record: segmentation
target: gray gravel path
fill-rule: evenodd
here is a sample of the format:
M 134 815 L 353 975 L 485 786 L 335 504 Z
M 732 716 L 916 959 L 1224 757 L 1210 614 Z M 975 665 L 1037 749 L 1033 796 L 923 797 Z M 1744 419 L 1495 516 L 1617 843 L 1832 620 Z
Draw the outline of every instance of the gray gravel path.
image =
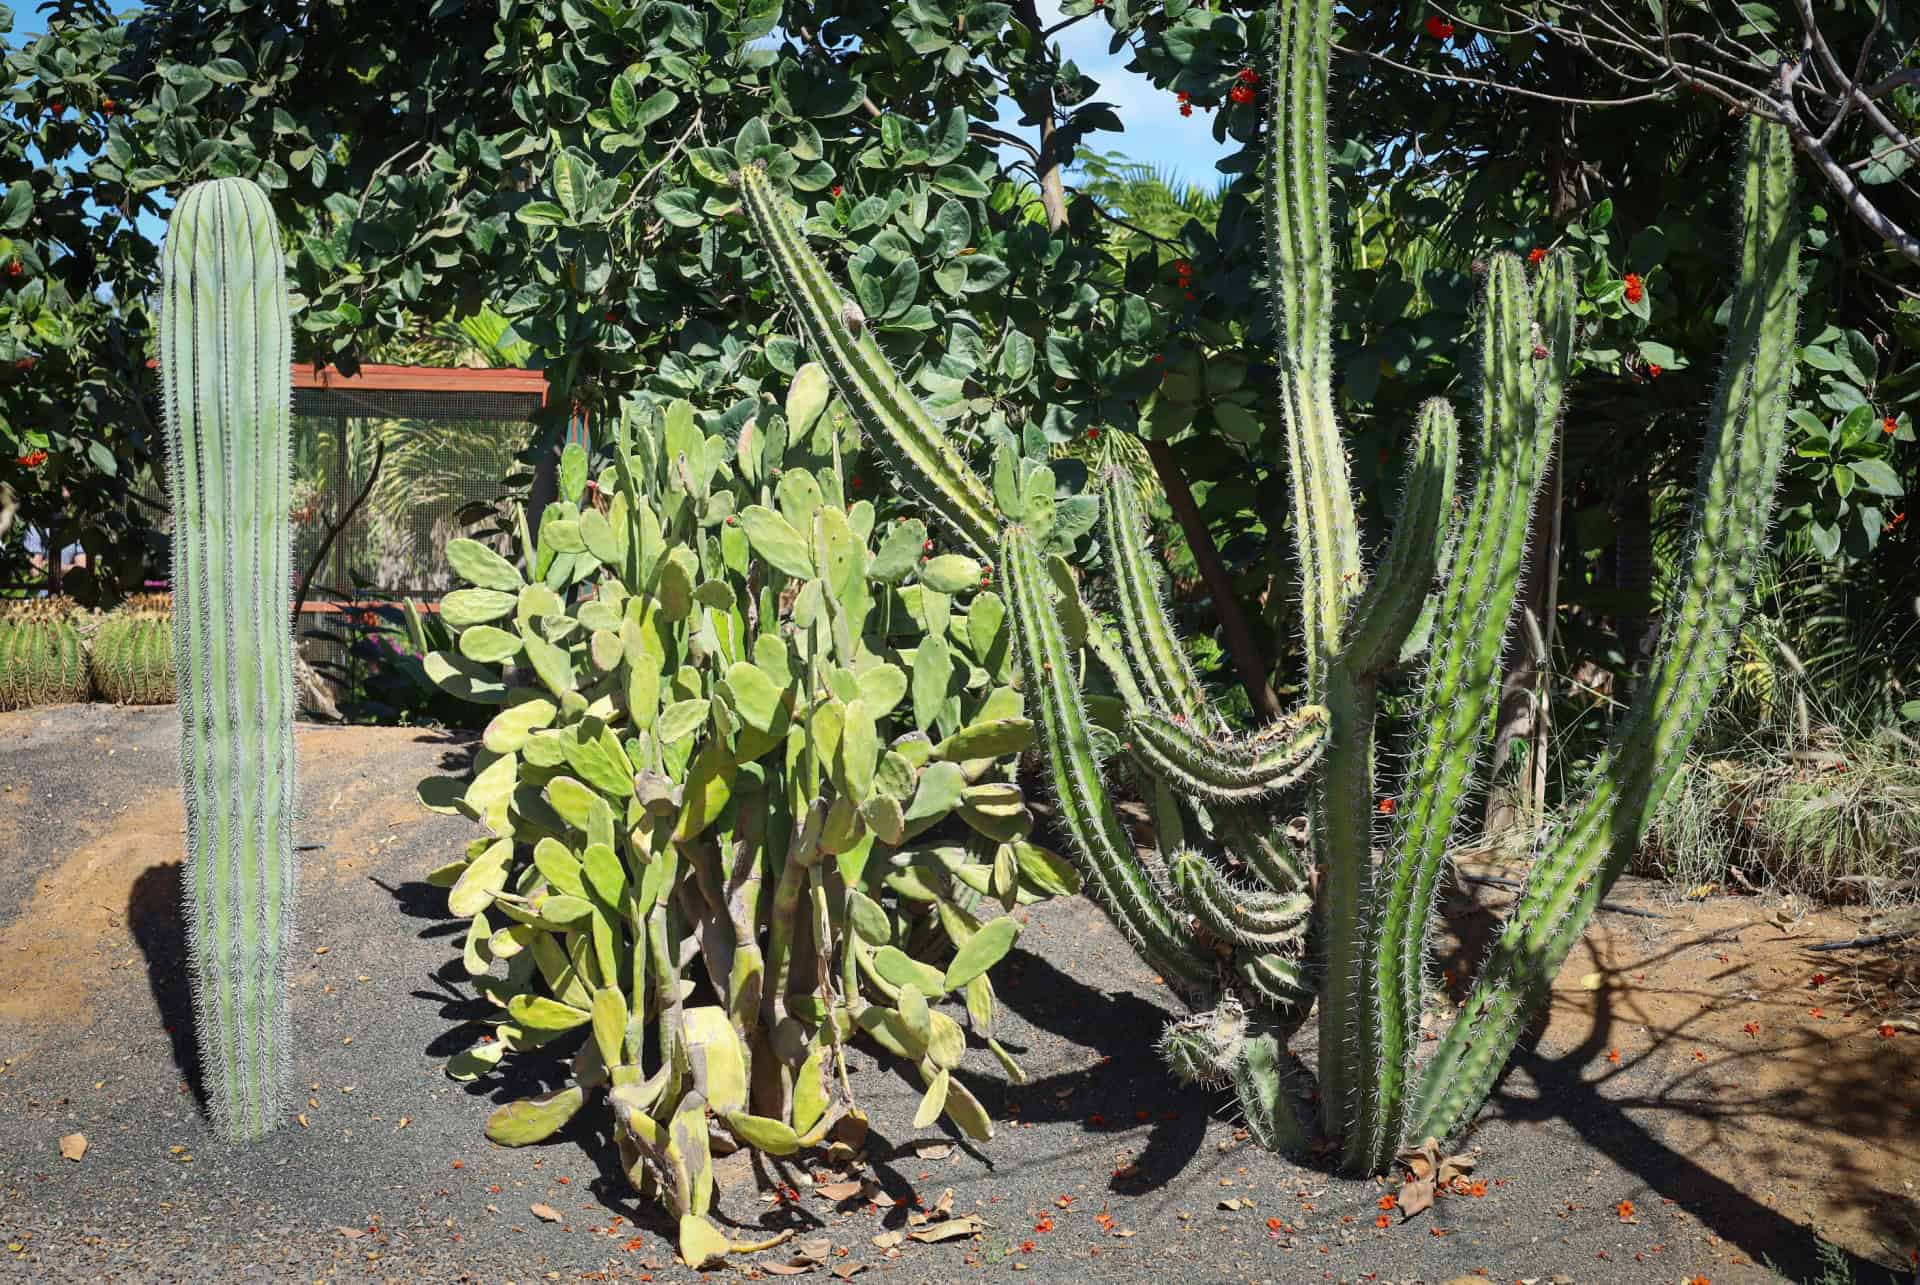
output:
M 190 1088 L 191 1046 L 177 910 L 180 843 L 172 711 L 89 707 L 0 716 L 0 1209 L 0 1279 L 42 1281 L 393 1280 L 397 1281 L 682 1280 L 664 1222 L 630 1195 L 612 1162 L 603 1112 L 589 1108 L 559 1140 L 517 1152 L 491 1147 L 480 1134 L 489 1103 L 523 1095 L 528 1085 L 455 1085 L 440 1069 L 478 1030 L 440 893 L 417 880 L 471 837 L 467 822 L 420 812 L 411 786 L 464 746 L 432 731 L 311 728 L 301 732 L 303 874 L 294 1010 L 299 1120 L 255 1148 L 231 1149 L 210 1137 Z M 910 1128 L 918 1086 L 863 1053 L 853 1085 L 874 1126 L 869 1152 L 894 1207 L 835 1207 L 808 1193 L 793 1205 L 766 1197 L 795 1177 L 725 1161 L 720 1210 L 745 1228 L 787 1227 L 832 1241 L 828 1265 L 865 1265 L 860 1279 L 941 1282 L 1013 1273 L 1034 1281 L 1442 1281 L 1479 1272 L 1494 1280 L 1618 1282 L 1767 1280 L 1762 1255 L 1809 1276 L 1813 1237 L 1662 1144 L 1648 1086 L 1617 1076 L 1602 1090 L 1586 1081 L 1592 1051 L 1539 1049 L 1522 1057 L 1474 1138 L 1488 1195 L 1451 1198 L 1410 1222 L 1376 1230 L 1378 1184 L 1333 1179 L 1241 1145 L 1218 1097 L 1173 1086 L 1151 1052 L 1170 1000 L 1093 908 L 1079 899 L 1039 907 L 999 979 L 1009 1012 L 1002 1032 L 1033 1078 L 1014 1089 L 983 1054 L 970 1081 L 1003 1125 L 994 1143 L 928 1156 L 953 1140 Z M 979 1239 L 885 1250 L 872 1242 L 951 1186 L 956 1213 L 979 1213 L 990 1227 Z M 90 1144 L 80 1163 L 60 1159 L 59 1138 L 80 1131 Z M 762 1273 L 778 1251 L 708 1276 Z M 1633 1200 L 1640 1221 L 1623 1224 L 1614 1206 Z M 1858 1263 L 1861 1283 L 1885 1274 Z

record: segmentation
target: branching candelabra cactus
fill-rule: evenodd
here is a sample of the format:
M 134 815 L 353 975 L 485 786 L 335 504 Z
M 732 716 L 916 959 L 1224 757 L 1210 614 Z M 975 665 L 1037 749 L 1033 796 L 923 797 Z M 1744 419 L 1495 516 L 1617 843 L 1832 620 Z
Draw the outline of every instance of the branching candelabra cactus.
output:
M 289 1063 L 290 1032 L 284 971 L 292 924 L 295 866 L 291 832 L 294 786 L 290 502 L 290 325 L 278 227 L 263 191 L 245 179 L 200 183 L 183 194 L 169 220 L 163 255 L 159 354 L 167 413 L 169 485 L 175 524 L 173 554 L 174 615 L 188 860 L 185 894 L 201 1062 L 214 1122 L 235 1141 L 255 1139 L 272 1129 Z
M 1254 737 L 1236 737 L 1208 703 L 1165 616 L 1158 571 L 1131 488 L 1109 475 L 1100 489 L 1120 620 L 1116 628 L 1088 613 L 1064 564 L 1044 565 L 1035 546 L 1053 504 L 1052 474 L 1001 444 L 988 482 L 974 473 L 915 401 L 808 246 L 766 167 L 746 162 L 736 176 L 742 209 L 810 343 L 873 442 L 910 488 L 979 550 L 998 548 L 1044 760 L 1091 891 L 1138 950 L 1200 1013 L 1168 1028 L 1162 1050 L 1183 1079 L 1232 1083 L 1257 1137 L 1284 1147 L 1303 1140 L 1285 1084 L 1283 1039 L 1318 992 L 1322 1123 L 1355 1173 L 1381 1171 L 1403 1143 L 1451 1133 L 1472 1119 L 1594 907 L 1629 857 L 1712 698 L 1764 539 L 1781 454 L 1797 290 L 1791 147 L 1778 127 L 1751 121 L 1742 163 L 1740 256 L 1722 381 L 1709 415 L 1685 562 L 1662 653 L 1579 806 L 1541 838 L 1525 888 L 1454 1024 L 1423 1066 L 1412 1056 L 1428 989 L 1428 943 L 1449 846 L 1491 734 L 1498 663 L 1513 619 L 1528 526 L 1555 438 L 1573 348 L 1575 284 L 1567 255 L 1546 255 L 1537 272 L 1505 253 L 1489 264 L 1479 322 L 1479 413 L 1472 490 L 1455 506 L 1458 426 L 1444 401 L 1421 409 L 1394 535 L 1370 575 L 1359 550 L 1354 502 L 1332 396 L 1326 86 L 1331 0 L 1279 0 L 1266 151 L 1266 206 L 1310 704 Z M 1400 809 L 1376 832 L 1375 698 L 1382 675 L 1425 650 Z M 1313 765 L 1319 769 L 1310 809 L 1313 859 L 1322 872 L 1309 942 L 1305 872 L 1260 802 Z M 1163 854 L 1143 859 L 1113 811 L 1101 751 L 1122 751 L 1155 807 Z M 1089 719 L 1073 663 L 1083 641 L 1108 671 L 1125 711 L 1112 739 Z

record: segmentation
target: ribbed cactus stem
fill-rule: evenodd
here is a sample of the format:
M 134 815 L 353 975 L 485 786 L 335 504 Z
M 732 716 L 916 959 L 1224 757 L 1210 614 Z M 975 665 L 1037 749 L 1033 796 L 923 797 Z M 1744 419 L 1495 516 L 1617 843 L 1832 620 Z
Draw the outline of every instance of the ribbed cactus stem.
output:
M 1383 670 L 1397 663 L 1403 645 L 1428 602 L 1448 549 L 1459 447 L 1457 422 L 1447 402 L 1435 397 L 1424 404 L 1409 448 L 1405 482 L 1390 542 L 1361 599 L 1353 605 L 1342 663 L 1359 674 Z
M 1223 732 L 1226 726 L 1218 711 L 1209 703 L 1169 617 L 1159 559 L 1147 539 L 1147 518 L 1130 475 L 1118 467 L 1107 467 L 1100 482 L 1102 524 L 1120 611 L 1121 639 L 1154 706 L 1163 714 L 1178 717 L 1203 732 Z
M 1630 858 L 1701 722 L 1725 668 L 1764 545 L 1772 499 L 1785 444 L 1784 404 L 1792 374 L 1798 286 L 1792 147 L 1784 129 L 1755 118 L 1749 122 L 1743 165 L 1741 257 L 1722 374 L 1711 408 L 1677 594 L 1666 613 L 1666 637 L 1634 707 L 1619 727 L 1585 802 L 1535 860 L 1525 886 L 1465 1004 L 1421 1077 L 1406 1136 L 1446 1136 L 1473 1116 L 1597 905 Z
M 1235 883 L 1214 867 L 1206 857 L 1190 849 L 1176 853 L 1169 861 L 1169 874 L 1186 907 L 1219 939 L 1272 950 L 1298 946 L 1304 937 L 1311 901 L 1304 893 L 1283 893 Z
M 160 306 L 160 363 L 166 403 L 170 490 L 174 517 L 173 584 L 188 864 L 185 892 L 201 1061 L 214 1123 L 234 1141 L 258 1138 L 274 1127 L 290 1059 L 286 967 L 293 916 L 295 861 L 291 839 L 294 781 L 291 608 L 290 325 L 278 229 L 264 193 L 249 180 L 225 179 L 198 184 L 182 195 L 168 222 Z
M 1437 610 L 1432 658 L 1423 678 L 1416 743 L 1382 881 L 1370 970 L 1376 1019 L 1371 1090 L 1347 1139 L 1347 1167 L 1356 1172 L 1378 1171 L 1398 1147 L 1405 1088 L 1425 992 L 1425 961 L 1432 905 L 1457 818 L 1474 784 L 1479 755 L 1492 736 L 1499 667 L 1520 583 L 1534 501 L 1550 456 L 1571 349 L 1573 285 L 1568 255 L 1549 256 L 1535 290 L 1519 257 L 1499 254 L 1490 265 L 1480 324 L 1482 417 L 1478 476 Z
M 863 430 L 864 438 L 890 463 L 904 484 L 985 555 L 995 544 L 998 525 L 991 493 L 898 376 L 873 337 L 856 303 L 841 293 L 793 220 L 786 200 L 776 193 L 763 169 L 749 165 L 734 176 L 742 207 L 816 356 Z
M 1084 864 L 1091 892 L 1131 943 L 1176 988 L 1190 995 L 1207 994 L 1215 986 L 1215 966 L 1201 953 L 1144 868 L 1109 799 L 1074 679 L 1070 655 L 1051 598 L 1051 581 L 1042 568 L 1031 534 L 1016 524 L 1007 528 L 1001 544 L 1001 558 L 1030 707 L 1037 703 L 1043 752 L 1063 822 Z
M 1209 804 L 1242 805 L 1252 803 L 1299 781 L 1317 761 L 1326 743 L 1327 716 L 1324 707 L 1308 706 L 1278 720 L 1254 738 L 1197 736 L 1188 724 L 1156 713 L 1129 712 L 1127 722 L 1129 751 L 1151 771 L 1187 797 Z
M 1360 554 L 1350 480 L 1332 396 L 1331 320 L 1333 267 L 1327 156 L 1327 87 L 1332 0 L 1280 0 L 1276 6 L 1271 100 L 1267 114 L 1265 203 L 1270 275 L 1277 310 L 1278 360 L 1302 581 L 1302 610 L 1311 699 L 1319 700 L 1341 638 L 1346 597 L 1359 591 Z

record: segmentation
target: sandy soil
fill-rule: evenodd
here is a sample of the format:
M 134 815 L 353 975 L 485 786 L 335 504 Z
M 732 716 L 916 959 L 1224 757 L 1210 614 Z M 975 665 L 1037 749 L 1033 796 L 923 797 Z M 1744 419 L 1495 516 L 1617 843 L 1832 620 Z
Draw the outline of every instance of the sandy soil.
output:
M 1857 931 L 1849 916 L 1831 910 L 1783 925 L 1761 897 L 1677 902 L 1630 884 L 1615 899 L 1656 918 L 1606 912 L 1560 976 L 1545 1032 L 1521 1056 L 1471 1137 L 1486 1195 L 1453 1195 L 1411 1221 L 1375 1228 L 1382 1184 L 1344 1181 L 1245 1147 L 1218 1097 L 1174 1086 L 1149 1048 L 1172 1002 L 1090 904 L 1076 899 L 1039 907 L 1001 976 L 1008 1039 L 1032 1078 L 1010 1087 L 982 1053 L 967 1076 L 1003 1127 L 978 1150 L 909 1126 L 919 1087 L 896 1068 L 861 1054 L 853 1084 L 875 1130 L 866 1150 L 882 1197 L 838 1207 L 810 1191 L 807 1168 L 767 1169 L 740 1155 L 722 1167 L 722 1212 L 742 1229 L 783 1228 L 829 1241 L 825 1264 L 909 1282 L 1019 1271 L 1043 1279 L 1318 1280 L 1764 1281 L 1769 1259 L 1795 1279 L 1814 1279 L 1817 1239 L 1837 1244 L 1860 1282 L 1907 1278 L 1920 1239 L 1920 1035 L 1897 1025 L 1898 962 L 1870 952 L 1808 954 L 1807 945 Z M 486 1008 L 466 991 L 442 894 L 418 881 L 471 835 L 466 822 L 423 813 L 411 786 L 467 750 L 431 730 L 303 728 L 301 922 L 294 999 L 298 1117 L 266 1144 L 238 1150 L 214 1142 L 200 1119 L 178 909 L 182 830 L 172 712 L 88 706 L 0 715 L 0 1278 L 28 1280 L 383 1279 L 401 1280 L 686 1279 L 659 1218 L 625 1189 L 607 1147 L 605 1112 L 590 1107 L 560 1139 L 522 1152 L 493 1148 L 480 1135 L 488 1107 L 539 1088 L 552 1068 L 462 1087 L 440 1073 L 449 1055 L 473 1042 Z M 1470 883 L 1451 897 L 1447 969 L 1463 977 L 1506 893 Z M 941 1244 L 885 1243 L 951 1186 L 954 1212 L 982 1215 L 982 1235 Z M 713 1274 L 775 1275 L 791 1247 Z M 82 1161 L 62 1160 L 59 1138 L 80 1131 L 90 1143 Z

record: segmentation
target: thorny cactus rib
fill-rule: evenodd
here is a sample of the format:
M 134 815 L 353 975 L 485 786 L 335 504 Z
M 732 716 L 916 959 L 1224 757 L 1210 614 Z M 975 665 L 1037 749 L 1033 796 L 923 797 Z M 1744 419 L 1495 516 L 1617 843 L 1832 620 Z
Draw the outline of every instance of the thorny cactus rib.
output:
M 1258 1137 L 1277 1146 L 1301 1141 L 1283 1085 L 1284 1032 L 1309 984 L 1292 919 L 1305 878 L 1258 801 L 1321 752 L 1311 838 L 1324 873 L 1310 957 L 1320 964 L 1322 1121 L 1356 1173 L 1383 1169 L 1402 1141 L 1455 1129 L 1477 1110 L 1525 1018 L 1644 827 L 1703 713 L 1751 578 L 1780 457 L 1780 403 L 1792 333 L 1791 154 L 1777 133 L 1757 124 L 1749 153 L 1747 238 L 1728 365 L 1693 521 L 1695 536 L 1682 617 L 1590 798 L 1546 852 L 1462 1019 L 1416 1083 L 1410 1051 L 1424 999 L 1428 929 L 1453 827 L 1470 793 L 1492 710 L 1492 681 L 1511 620 L 1534 497 L 1550 453 L 1571 354 L 1574 285 L 1566 256 L 1549 256 L 1536 279 L 1511 255 L 1495 258 L 1483 307 L 1479 468 L 1464 520 L 1452 528 L 1458 429 L 1444 402 L 1421 408 L 1395 534 L 1371 583 L 1362 580 L 1350 487 L 1331 401 L 1325 96 L 1331 0 L 1279 0 L 1267 202 L 1307 650 L 1310 708 L 1249 741 L 1226 736 L 1193 677 L 1166 615 L 1157 568 L 1111 479 L 1101 489 L 1124 629 L 1120 638 L 1089 616 L 1085 636 L 1121 694 L 1132 762 L 1146 772 L 1165 846 L 1198 827 L 1224 843 L 1268 887 L 1241 887 L 1195 851 L 1143 865 L 1110 810 L 1037 543 L 1010 508 L 1001 548 L 1029 699 L 1040 701 L 1042 744 L 1067 823 L 1097 895 L 1140 951 L 1194 1002 L 1220 1005 L 1172 1028 L 1166 1050 L 1178 1073 L 1204 1066 L 1233 1083 Z M 911 397 L 883 361 L 833 375 L 878 446 L 901 460 L 946 462 L 915 474 L 927 502 L 965 532 L 993 518 L 985 488 L 924 418 L 902 413 Z M 742 199 L 785 293 L 830 369 L 864 337 L 761 177 L 742 176 Z M 1374 726 L 1379 676 L 1419 649 L 1408 640 L 1432 621 L 1415 750 L 1378 888 L 1373 874 Z
M 285 970 L 292 931 L 295 861 L 291 836 L 294 784 L 291 600 L 290 324 L 278 229 L 264 193 L 249 180 L 225 179 L 198 184 L 184 193 L 170 218 L 163 254 L 160 361 L 166 405 L 170 488 L 177 529 L 173 545 L 174 625 L 188 855 L 186 898 L 198 1035 L 211 1112 L 218 1127 L 235 1141 L 254 1140 L 273 1129 L 291 1059 Z

